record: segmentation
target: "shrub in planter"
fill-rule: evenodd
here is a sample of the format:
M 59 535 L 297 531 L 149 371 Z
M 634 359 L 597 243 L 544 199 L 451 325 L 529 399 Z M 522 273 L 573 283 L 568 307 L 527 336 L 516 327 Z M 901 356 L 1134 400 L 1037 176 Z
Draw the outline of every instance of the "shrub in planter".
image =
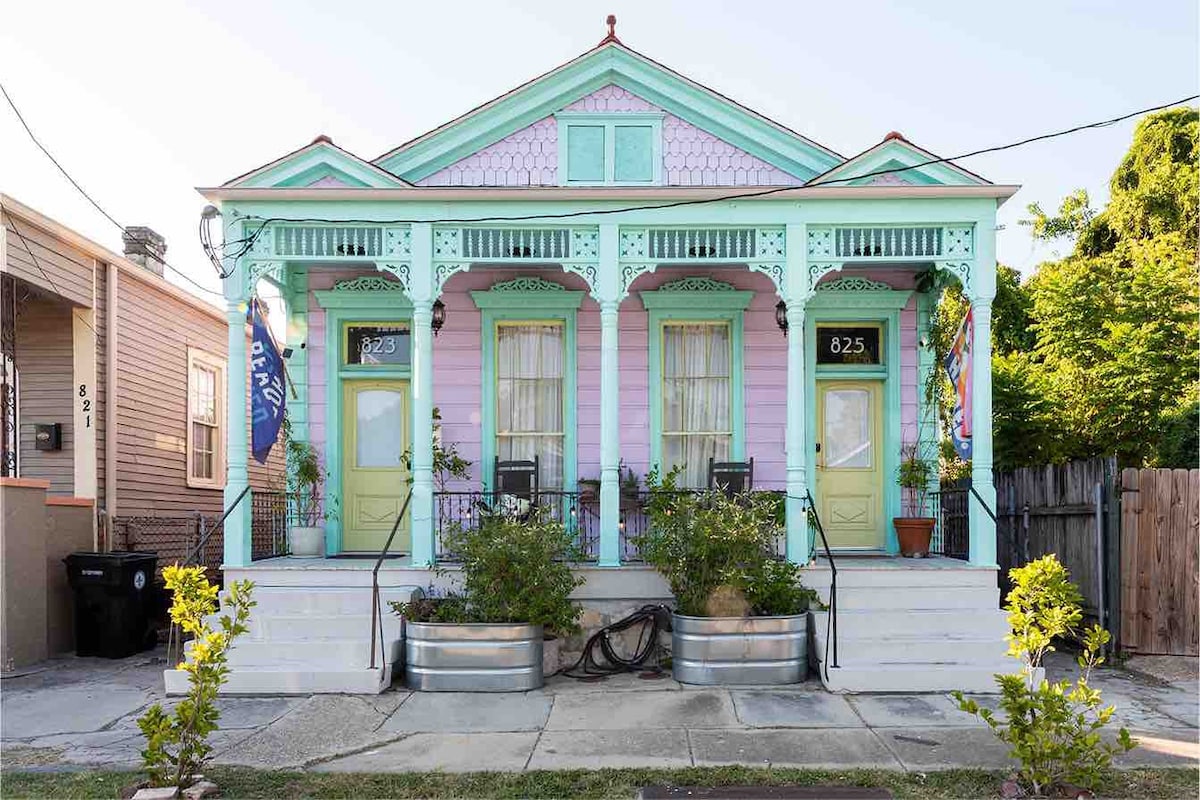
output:
M 324 523 L 332 515 L 322 507 L 323 484 L 327 476 L 316 450 L 310 443 L 294 439 L 291 432 L 290 420 L 285 416 L 283 424 L 283 435 L 286 446 L 287 475 L 286 488 L 289 502 L 292 506 L 294 523 L 288 527 L 288 554 L 299 557 L 323 557 L 325 553 L 325 532 Z
M 897 482 L 903 493 L 903 507 L 904 515 L 893 519 L 901 555 L 907 557 L 921 558 L 927 556 L 936 519 L 925 514 L 934 466 L 930 461 L 921 457 L 918 443 L 908 443 L 901 448 L 901 462 L 898 469 Z
M 1011 630 L 1009 654 L 1022 663 L 1018 674 L 995 676 L 1001 691 L 1000 706 L 1006 717 L 1004 721 L 959 692 L 953 693 L 961 709 L 984 720 L 999 739 L 1010 745 L 1010 755 L 1021 764 L 1015 778 L 1023 790 L 1036 796 L 1052 792 L 1074 797 L 1080 788 L 1092 791 L 1101 788 L 1110 772 L 1112 756 L 1137 746 L 1125 728 L 1120 728 L 1115 744 L 1103 741 L 1099 732 L 1111 722 L 1115 707 L 1102 707 L 1100 691 L 1089 687 L 1090 671 L 1104 662 L 1102 652 L 1111 635 L 1097 624 L 1080 635 L 1082 598 L 1064 566 L 1051 554 L 1009 572 L 1014 586 L 1005 605 Z M 1059 639 L 1077 639 L 1082 648 L 1077 660 L 1081 672 L 1076 681 L 1046 681 L 1041 661 Z
M 583 582 L 572 573 L 569 562 L 576 556 L 572 533 L 540 511 L 521 520 L 498 515 L 483 516 L 478 528 L 453 530 L 445 536 L 446 549 L 461 560 L 459 589 L 440 597 L 433 596 L 408 603 L 392 603 L 393 611 L 406 619 L 406 646 L 409 686 L 421 689 L 522 690 L 542 685 L 542 640 L 544 636 L 564 636 L 578 631 L 581 610 L 570 600 L 570 593 Z M 481 646 L 477 652 L 455 656 L 436 643 L 464 639 L 497 643 L 495 647 Z M 493 668 L 501 672 L 481 675 L 479 671 Z
M 806 660 L 806 612 L 816 593 L 801 584 L 799 566 L 776 557 L 774 545 L 781 526 L 781 498 L 771 493 L 751 493 L 730 497 L 721 492 L 680 492 L 676 484 L 677 470 L 661 477 L 654 471 L 647 478 L 647 533 L 637 541 L 643 557 L 666 578 L 676 599 L 672 664 L 677 679 L 687 682 L 786 683 L 803 679 Z M 758 667 L 748 666 L 748 662 L 760 662 Z

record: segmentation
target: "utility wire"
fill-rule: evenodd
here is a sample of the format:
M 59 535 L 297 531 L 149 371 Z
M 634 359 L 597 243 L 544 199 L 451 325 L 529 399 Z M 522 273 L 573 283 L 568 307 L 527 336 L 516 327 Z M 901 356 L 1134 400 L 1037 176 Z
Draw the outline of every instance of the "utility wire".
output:
M 34 265 L 50 285 L 55 293 L 61 296 L 62 292 L 44 268 L 29 243 L 20 230 L 12 216 L 5 210 L 4 215 L 7 219 L 13 230 L 21 241 L 24 248 L 30 257 Z M 86 325 L 92 331 L 93 335 L 98 336 L 98 333 L 94 327 L 82 317 L 76 317 Z
M 4 86 L 0 82 L 0 91 L 31 140 L 80 194 L 105 218 L 125 234 L 127 229 L 102 207 L 71 175 L 37 137 Z M 203 292 L 223 297 L 223 293 L 207 288 L 179 269 L 170 264 L 164 259 L 152 256 L 173 272 Z M 154 244 L 136 237 L 130 238 L 143 244 Z

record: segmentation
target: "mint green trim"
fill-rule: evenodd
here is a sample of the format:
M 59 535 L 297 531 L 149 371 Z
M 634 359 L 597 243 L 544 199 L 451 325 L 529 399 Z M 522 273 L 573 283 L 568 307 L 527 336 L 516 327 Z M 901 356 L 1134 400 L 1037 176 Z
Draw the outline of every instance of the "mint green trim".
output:
M 287 413 L 291 423 L 292 435 L 299 441 L 309 441 L 308 376 L 308 349 L 305 345 L 308 338 L 308 273 L 306 267 L 289 267 L 284 272 L 285 282 L 283 294 L 287 316 L 285 345 L 293 351 L 286 363 L 294 396 L 288 396 Z
M 901 140 L 893 139 L 884 142 L 849 160 L 822 176 L 821 181 L 837 178 L 845 184 L 847 178 L 865 173 L 897 166 L 911 166 L 929 161 L 932 155 Z M 899 178 L 920 184 L 961 185 L 986 185 L 988 181 L 947 163 L 927 165 L 898 174 Z
M 807 443 L 819 441 L 816 429 L 817 405 L 820 401 L 816 385 L 818 380 L 842 380 L 846 379 L 883 380 L 883 460 L 885 548 L 890 555 L 899 553 L 898 541 L 890 519 L 901 514 L 901 495 L 896 481 L 902 437 L 901 422 L 901 388 L 900 321 L 901 311 L 911 293 L 906 291 L 881 292 L 826 292 L 837 296 L 815 305 L 810 300 L 805 319 L 806 362 L 815 366 L 806 375 L 806 396 L 813 398 L 805 423 Z M 845 322 L 882 322 L 884 371 L 860 370 L 847 371 L 834 365 L 816 365 L 816 328 L 820 326 Z M 903 295 L 904 303 L 897 297 L 885 305 L 880 298 L 875 308 L 836 303 L 842 295 Z M 807 453 L 807 474 L 817 476 L 815 447 L 809 447 Z M 815 479 L 811 484 L 815 496 L 818 490 Z
M 912 165 L 893 158 L 868 169 L 863 167 L 862 172 L 873 172 L 881 170 L 900 169 L 904 171 L 896 173 L 895 177 L 906 183 L 914 185 L 944 185 L 944 181 L 939 181 L 919 169 L 903 169 Z M 844 181 L 845 185 L 851 185 L 855 186 L 870 185 L 877 176 L 873 176 Z
M 318 142 L 257 170 L 228 186 L 239 188 L 286 187 L 303 185 L 303 175 L 314 175 L 312 181 L 322 177 L 321 170 L 326 170 L 330 174 L 344 176 L 352 185 L 375 188 L 393 188 L 407 185 L 403 180 L 399 179 L 380 168 L 327 143 Z
M 755 292 L 726 289 L 699 291 L 661 289 L 638 293 L 649 315 L 649 365 L 650 465 L 662 469 L 662 330 L 665 323 L 689 321 L 727 321 L 730 326 L 731 356 L 731 416 L 732 434 L 731 459 L 745 460 L 744 348 L 743 315 L 754 296 Z
M 297 173 L 281 181 L 275 185 L 282 188 L 305 187 L 317 181 L 331 177 L 349 186 L 362 188 L 369 187 L 368 183 L 350 174 L 327 163 L 319 163 Z
M 616 44 L 596 49 L 459 119 L 375 160 L 378 165 L 414 183 L 499 140 L 559 110 L 611 83 L 634 93 L 664 110 L 799 178 L 808 179 L 844 161 L 840 155 L 779 126 L 737 104 Z
M 909 290 L 877 290 L 855 291 L 823 290 L 819 288 L 809 300 L 806 307 L 809 310 L 837 309 L 872 310 L 899 310 L 906 307 L 913 292 Z
M 582 186 L 597 185 L 658 185 L 662 183 L 662 126 L 663 114 L 658 112 L 618 113 L 560 112 L 555 115 L 558 127 L 558 176 L 560 185 Z M 643 180 L 617 180 L 615 172 L 617 163 L 616 142 L 616 128 L 641 127 L 649 128 L 649 159 L 651 168 L 650 174 Z M 602 178 L 593 180 L 570 178 L 571 146 L 571 135 L 569 129 L 573 127 L 595 127 L 603 129 L 603 162 L 600 166 Z
M 325 310 L 326 434 L 324 461 L 327 477 L 325 488 L 325 508 L 339 511 L 342 507 L 342 444 L 344 440 L 342 399 L 344 379 L 409 380 L 411 389 L 412 369 L 357 368 L 343 364 L 343 331 L 345 323 L 354 321 L 411 323 L 412 304 L 402 292 L 370 292 L 358 293 L 323 290 L 312 292 L 319 306 Z M 326 552 L 331 555 L 342 551 L 341 514 L 334 512 L 326 522 Z
M 577 481 L 577 312 L 586 293 L 579 291 L 541 289 L 525 291 L 506 287 L 514 281 L 496 285 L 490 290 L 471 292 L 472 299 L 481 312 L 482 377 L 481 408 L 482 425 L 480 478 L 486 492 L 491 491 L 496 453 L 496 325 L 502 321 L 515 322 L 549 320 L 562 321 L 564 326 L 563 411 L 563 491 L 573 491 Z

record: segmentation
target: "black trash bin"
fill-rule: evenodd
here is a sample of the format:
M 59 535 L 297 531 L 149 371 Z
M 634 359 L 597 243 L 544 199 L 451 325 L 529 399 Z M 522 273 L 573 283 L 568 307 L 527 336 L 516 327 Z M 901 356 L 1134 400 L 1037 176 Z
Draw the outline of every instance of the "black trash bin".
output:
M 122 658 L 137 654 L 152 645 L 149 626 L 157 557 L 156 553 L 128 551 L 124 552 L 75 552 L 64 558 L 68 573 L 68 579 L 75 595 L 76 655 Z

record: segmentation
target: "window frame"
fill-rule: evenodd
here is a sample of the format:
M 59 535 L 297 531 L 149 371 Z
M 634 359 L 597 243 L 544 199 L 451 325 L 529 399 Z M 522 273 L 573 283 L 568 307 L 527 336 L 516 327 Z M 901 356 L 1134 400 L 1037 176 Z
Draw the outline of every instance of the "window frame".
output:
M 628 112 L 604 113 L 582 112 L 560 112 L 555 115 L 557 123 L 558 184 L 562 186 L 650 186 L 661 185 L 663 172 L 662 135 L 663 112 Z M 647 180 L 619 181 L 615 179 L 615 131 L 616 127 L 649 127 L 651 131 L 651 177 Z M 604 128 L 604 177 L 601 181 L 569 180 L 569 128 L 576 125 Z
M 214 489 L 223 489 L 226 484 L 227 463 L 226 458 L 226 420 L 227 360 L 208 351 L 187 347 L 187 388 L 185 402 L 186 445 L 185 452 L 186 485 L 191 488 Z M 214 430 L 213 475 L 209 478 L 197 475 L 194 470 L 194 460 L 196 444 L 194 433 L 193 396 L 198 387 L 194 377 L 197 366 L 215 373 L 214 399 L 215 405 L 215 423 L 211 426 Z M 198 424 L 209 425 L 205 421 Z
M 657 404 L 659 415 L 658 451 L 661 460 L 666 438 L 708 437 L 729 436 L 729 460 L 738 460 L 734 444 L 737 425 L 735 409 L 735 397 L 740 393 L 734 388 L 739 379 L 735 362 L 734 325 L 731 319 L 694 319 L 673 318 L 659 320 L 657 330 L 659 345 L 659 371 Z M 725 376 L 729 384 L 729 429 L 722 431 L 712 430 L 700 431 L 667 430 L 662 421 L 665 417 L 666 389 L 665 336 L 669 327 L 697 327 L 724 328 L 727 332 L 729 374 Z M 707 375 L 684 378 L 684 380 L 701 380 L 713 377 Z M 663 463 L 661 468 L 665 471 L 675 466 Z
M 754 291 L 730 289 L 694 291 L 667 288 L 639 292 L 649 317 L 649 373 L 650 465 L 665 469 L 662 459 L 663 447 L 663 323 L 685 323 L 728 322 L 730 329 L 731 365 L 730 371 L 732 439 L 730 449 L 730 460 L 745 460 L 744 341 L 744 313 L 756 295 Z
M 506 318 L 493 320 L 492 329 L 493 342 L 492 357 L 492 411 L 493 429 L 491 433 L 493 452 L 491 465 L 500 450 L 499 444 L 502 437 L 514 438 L 529 436 L 540 438 L 560 437 L 563 451 L 563 485 L 560 491 L 572 491 L 566 484 L 567 440 L 567 429 L 570 404 L 567 390 L 568 374 L 567 342 L 568 338 L 567 321 L 564 316 L 538 319 L 528 319 Z M 529 326 L 553 326 L 561 329 L 562 352 L 561 357 L 562 368 L 560 377 L 562 402 L 562 426 L 558 432 L 536 431 L 502 432 L 499 425 L 500 337 L 503 328 L 517 328 Z M 552 492 L 555 487 L 548 487 Z

